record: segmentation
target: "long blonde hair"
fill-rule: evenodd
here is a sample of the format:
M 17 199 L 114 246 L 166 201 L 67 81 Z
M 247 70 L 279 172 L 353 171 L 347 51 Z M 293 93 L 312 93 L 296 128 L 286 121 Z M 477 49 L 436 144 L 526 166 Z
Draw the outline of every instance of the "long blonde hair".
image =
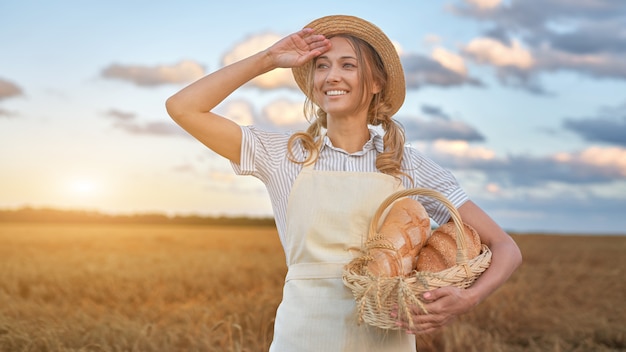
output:
M 385 89 L 387 77 L 382 60 L 373 48 L 366 42 L 358 38 L 348 35 L 336 35 L 347 39 L 355 50 L 358 63 L 358 76 L 365 86 L 361 94 L 367 94 L 372 91 L 376 82 L 383 89 L 373 97 L 368 108 L 367 123 L 374 126 L 381 126 L 385 132 L 383 138 L 384 151 L 376 157 L 376 167 L 380 172 L 397 177 L 402 175 L 409 176 L 400 170 L 404 151 L 405 137 L 404 131 L 391 115 L 391 109 Z M 327 113 L 315 105 L 310 98 L 313 94 L 313 78 L 315 65 L 311 65 L 311 70 L 307 77 L 307 89 L 304 107 L 304 115 L 311 124 L 306 131 L 297 132 L 292 135 L 288 142 L 289 158 L 292 162 L 304 164 L 314 163 L 317 159 L 322 140 L 322 133 L 327 127 Z M 297 140 L 301 141 L 303 147 L 307 152 L 306 160 L 295 160 L 292 147 Z

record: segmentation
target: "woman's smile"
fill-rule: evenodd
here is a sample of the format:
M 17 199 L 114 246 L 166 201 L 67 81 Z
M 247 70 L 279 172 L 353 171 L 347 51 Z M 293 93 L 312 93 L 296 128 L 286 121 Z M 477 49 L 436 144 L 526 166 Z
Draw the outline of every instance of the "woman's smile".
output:
M 347 94 L 348 92 L 344 90 L 329 90 L 331 91 L 327 91 L 326 94 L 328 96 L 338 96 Z

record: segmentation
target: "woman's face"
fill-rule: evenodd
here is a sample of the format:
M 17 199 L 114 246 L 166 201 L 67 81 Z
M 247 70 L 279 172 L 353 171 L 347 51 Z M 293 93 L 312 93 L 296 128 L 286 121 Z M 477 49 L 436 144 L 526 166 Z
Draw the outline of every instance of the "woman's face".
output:
M 337 116 L 356 114 L 366 112 L 373 93 L 364 94 L 363 90 L 364 85 L 359 76 L 359 61 L 356 56 L 355 50 L 347 39 L 342 37 L 334 37 L 330 39 L 332 45 L 330 50 L 316 59 L 314 71 L 314 93 L 315 103 L 330 116 L 339 117 Z

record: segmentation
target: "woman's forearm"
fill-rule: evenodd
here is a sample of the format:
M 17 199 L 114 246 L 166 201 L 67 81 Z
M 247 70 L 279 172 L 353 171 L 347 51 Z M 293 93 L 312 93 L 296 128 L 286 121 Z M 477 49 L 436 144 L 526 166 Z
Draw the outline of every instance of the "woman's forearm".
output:
M 166 105 L 168 112 L 173 119 L 177 120 L 185 116 L 189 115 L 206 113 L 212 110 L 235 90 L 254 78 L 275 68 L 272 63 L 273 62 L 265 50 L 254 55 L 225 67 L 206 76 L 191 84 L 175 94 L 167 100 Z
M 477 280 L 468 290 L 467 293 L 472 295 L 472 299 L 476 305 L 481 302 L 505 282 L 522 262 L 522 258 L 520 250 L 515 242 L 497 223 L 472 201 L 468 201 L 459 208 L 459 212 L 464 222 L 473 227 L 479 234 L 481 238 L 481 242 L 485 244 L 490 248 L 492 255 L 490 267 Z
M 490 266 L 467 291 L 472 297 L 472 300 L 475 305 L 479 304 L 507 281 L 507 280 L 521 263 L 522 259 L 521 254 L 516 244 L 515 244 L 511 238 L 510 242 L 505 240 L 495 243 L 490 246 L 492 257 Z
M 191 84 L 169 98 L 166 103 L 166 108 L 172 119 L 189 133 L 213 151 L 235 163 L 240 163 L 241 141 L 242 137 L 240 127 L 234 122 L 211 111 L 238 88 L 255 77 L 272 69 L 271 61 L 265 51 L 263 51 L 218 70 Z

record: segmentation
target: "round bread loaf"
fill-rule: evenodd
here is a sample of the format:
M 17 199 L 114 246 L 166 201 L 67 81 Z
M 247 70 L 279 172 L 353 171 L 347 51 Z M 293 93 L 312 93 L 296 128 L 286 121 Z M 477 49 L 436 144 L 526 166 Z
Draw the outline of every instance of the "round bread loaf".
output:
M 457 251 L 456 236 L 456 230 L 453 222 L 449 222 L 436 229 L 421 250 L 418 255 L 416 266 L 416 271 L 438 272 L 456 265 L 456 255 Z M 472 259 L 479 255 L 481 250 L 481 242 L 478 234 L 472 226 L 463 223 L 464 227 L 465 242 L 467 249 L 467 260 Z
M 377 236 L 368 243 L 369 254 L 373 259 L 368 265 L 368 269 L 371 274 L 378 276 L 408 276 L 415 268 L 417 256 L 431 234 L 430 219 L 424 207 L 417 201 L 411 198 L 403 198 L 393 203 L 380 228 Z

